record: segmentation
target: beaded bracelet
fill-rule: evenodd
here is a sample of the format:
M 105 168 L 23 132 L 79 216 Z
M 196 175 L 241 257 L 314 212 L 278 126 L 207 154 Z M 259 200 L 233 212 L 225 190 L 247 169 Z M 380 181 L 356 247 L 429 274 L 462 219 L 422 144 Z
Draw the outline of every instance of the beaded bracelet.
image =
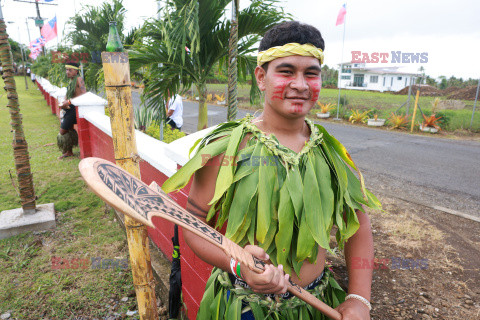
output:
M 355 294 L 348 294 L 345 299 L 345 301 L 349 299 L 355 299 L 361 302 L 367 306 L 370 312 L 371 308 L 371 305 L 369 301 L 365 298 L 359 295 Z
M 235 259 L 231 258 L 230 265 L 231 270 L 233 275 L 238 278 L 241 279 L 242 279 L 241 275 L 240 262 L 236 261 Z

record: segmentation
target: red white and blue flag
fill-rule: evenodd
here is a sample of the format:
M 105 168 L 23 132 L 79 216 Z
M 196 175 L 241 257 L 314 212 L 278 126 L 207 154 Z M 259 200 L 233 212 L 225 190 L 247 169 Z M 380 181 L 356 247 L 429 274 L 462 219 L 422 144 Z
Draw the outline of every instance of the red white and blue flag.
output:
M 343 4 L 342 7 L 339 12 L 337 18 L 336 22 L 336 26 L 343 24 L 345 22 L 346 8 L 346 4 Z
M 47 42 L 57 37 L 57 21 L 56 16 L 52 19 L 46 24 L 41 28 L 41 33 L 42 37 L 46 40 L 44 41 Z
M 35 60 L 41 53 L 42 52 L 42 48 L 45 44 L 45 40 L 42 35 L 42 37 L 36 39 L 31 42 L 30 41 L 29 47 L 31 52 L 29 56 L 33 59 Z

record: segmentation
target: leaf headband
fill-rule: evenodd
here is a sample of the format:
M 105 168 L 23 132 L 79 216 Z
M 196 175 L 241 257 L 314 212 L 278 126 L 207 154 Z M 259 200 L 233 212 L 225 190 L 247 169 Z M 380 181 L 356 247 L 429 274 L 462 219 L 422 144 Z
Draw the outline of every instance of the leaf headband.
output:
M 304 44 L 302 45 L 298 43 L 288 43 L 284 45 L 272 47 L 264 51 L 259 52 L 257 56 L 257 65 L 260 66 L 267 62 L 280 58 L 294 55 L 307 56 L 307 57 L 311 56 L 317 58 L 320 62 L 320 64 L 323 64 L 324 57 L 324 53 L 321 49 L 316 47 L 311 44 Z

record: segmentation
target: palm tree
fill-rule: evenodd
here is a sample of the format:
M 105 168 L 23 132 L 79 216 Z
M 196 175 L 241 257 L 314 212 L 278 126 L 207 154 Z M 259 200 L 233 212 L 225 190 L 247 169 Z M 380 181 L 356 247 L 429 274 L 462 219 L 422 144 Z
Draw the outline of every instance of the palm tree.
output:
M 228 80 L 228 105 L 227 120 L 230 121 L 234 120 L 236 118 L 238 101 L 237 96 L 237 82 L 238 71 L 237 60 L 238 52 L 237 54 L 238 36 L 238 14 L 239 0 L 232 0 L 232 17 L 230 29 L 229 47 Z
M 206 99 L 207 95 L 206 78 L 218 61 L 220 66 L 227 65 L 229 46 L 230 22 L 225 16 L 225 10 L 231 0 L 202 1 L 194 0 L 167 0 L 165 5 L 162 9 L 164 20 L 152 20 L 146 23 L 140 32 L 142 40 L 137 42 L 130 53 L 132 72 L 144 67 L 145 88 L 142 96 L 148 107 L 159 108 L 164 114 L 165 98 L 169 95 L 181 92 L 182 88 L 190 88 L 193 83 L 199 93 L 199 111 L 198 130 L 206 128 L 208 124 Z M 246 79 L 247 74 L 253 74 L 256 64 L 256 58 L 250 54 L 257 49 L 253 47 L 260 39 L 260 35 L 264 34 L 270 27 L 290 17 L 277 4 L 278 0 L 252 0 L 250 6 L 238 12 L 238 52 L 237 61 L 239 78 Z M 253 101 L 259 93 L 254 77 L 252 77 L 251 100 Z
M 10 110 L 12 130 L 14 134 L 13 144 L 14 158 L 18 179 L 20 198 L 24 212 L 34 212 L 36 207 L 36 198 L 34 190 L 33 181 L 29 159 L 28 145 L 24 133 L 18 98 L 14 76 L 12 52 L 8 36 L 6 32 L 6 26 L 0 7 L 0 58 L 3 69 L 4 88 L 7 92 L 8 105 L 7 106 Z
M 71 18 L 68 23 L 73 29 L 67 33 L 67 37 L 75 46 L 78 45 L 84 50 L 90 53 L 95 52 L 101 52 L 105 50 L 109 31 L 109 25 L 110 21 L 117 21 L 117 28 L 123 43 L 123 35 L 125 15 L 126 10 L 123 5 L 123 0 L 114 0 L 111 2 L 104 2 L 99 7 L 85 6 L 84 11 Z M 88 88 L 98 90 L 98 84 L 103 84 L 103 72 L 102 65 L 97 63 L 88 63 L 85 67 L 85 83 Z

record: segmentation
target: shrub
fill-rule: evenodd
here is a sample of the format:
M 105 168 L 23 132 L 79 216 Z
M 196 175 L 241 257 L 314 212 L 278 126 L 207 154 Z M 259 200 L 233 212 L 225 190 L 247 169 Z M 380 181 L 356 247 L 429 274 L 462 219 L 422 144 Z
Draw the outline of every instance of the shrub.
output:
M 359 109 L 355 109 L 354 111 L 352 108 L 351 112 L 352 112 L 349 118 L 349 121 L 352 123 L 358 122 L 359 123 L 365 123 L 367 120 L 369 116 L 368 117 L 369 110 L 361 112 Z
M 327 113 L 334 109 L 335 105 L 331 103 L 325 103 L 317 102 L 317 104 L 320 108 L 321 113 Z
M 409 116 L 407 115 L 397 115 L 392 112 L 390 117 L 388 120 L 392 127 L 392 129 L 402 129 L 406 127 L 409 121 Z
M 153 122 L 155 118 L 156 114 L 155 110 L 151 108 L 141 107 L 137 107 L 139 108 L 134 108 L 134 120 L 135 128 L 140 131 L 145 132 L 148 127 L 150 127 Z
M 440 112 L 436 112 L 434 115 L 439 118 L 436 123 L 440 128 L 444 130 L 448 130 L 449 128 L 450 121 L 451 119 L 449 114 L 447 114 L 447 111 L 438 111 Z M 428 117 L 432 115 L 432 112 L 430 111 L 425 111 L 423 114 L 423 115 Z
M 180 138 L 184 137 L 186 134 L 177 129 L 171 129 L 169 125 L 164 125 L 163 138 L 163 142 L 168 143 L 169 143 Z M 148 127 L 145 133 L 154 138 L 159 139 L 159 130 L 160 132 L 159 126 L 157 122 L 154 122 L 153 124 Z
M 438 126 L 437 121 L 442 118 L 440 117 L 436 118 L 435 114 L 433 114 L 429 116 L 428 117 L 423 114 L 422 117 L 423 115 L 424 120 L 422 124 L 422 127 L 432 127 L 438 130 L 442 129 Z

